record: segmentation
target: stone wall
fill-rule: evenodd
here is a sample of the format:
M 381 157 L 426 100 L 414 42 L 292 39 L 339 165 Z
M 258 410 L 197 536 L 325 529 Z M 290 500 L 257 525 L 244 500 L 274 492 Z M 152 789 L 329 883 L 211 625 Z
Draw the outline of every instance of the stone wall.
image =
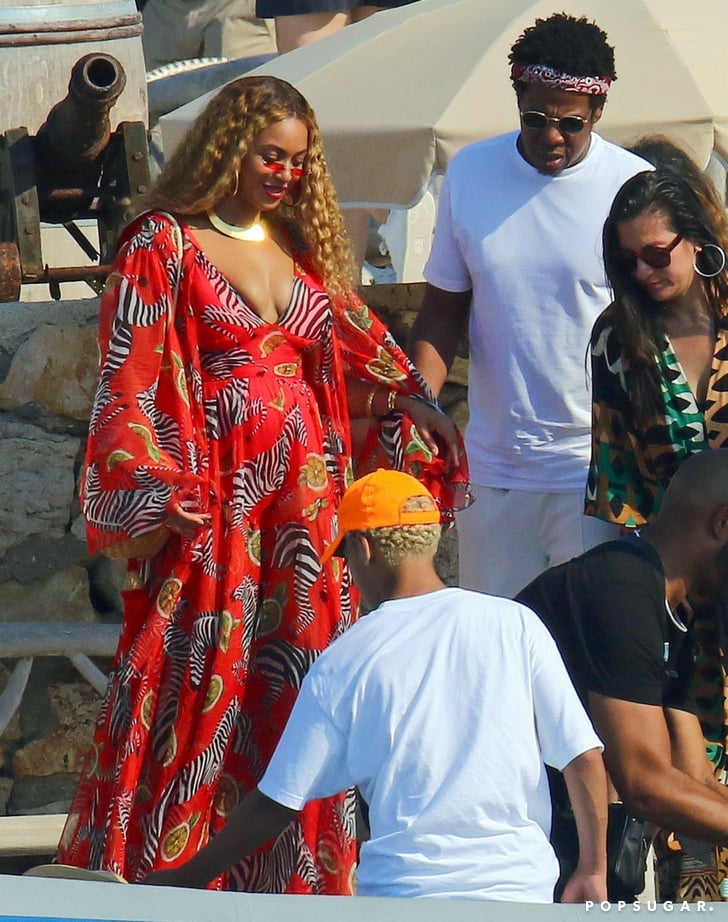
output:
M 109 573 L 101 593 L 93 591 L 106 567 L 88 559 L 78 504 L 78 478 L 88 417 L 94 390 L 97 364 L 96 327 L 98 300 L 25 304 L 0 305 L 0 567 L 0 639 L 6 623 L 71 622 L 92 623 L 118 613 L 118 601 L 108 598 Z M 79 762 L 87 746 L 100 697 L 64 658 L 35 659 L 21 705 L 0 738 L 0 814 L 64 812 L 76 783 Z M 16 661 L 0 661 L 0 692 L 6 686 Z
M 79 478 L 97 371 L 97 299 L 0 305 L 0 579 L 0 642 L 3 623 L 72 622 L 91 623 L 120 620 L 119 565 L 102 558 L 91 559 L 87 554 L 78 497 Z M 35 658 L 21 705 L 0 739 L 0 815 L 65 812 L 77 781 L 80 762 L 89 743 L 93 723 L 100 701 L 99 694 L 81 678 L 67 659 Z M 403 343 L 422 294 L 420 284 L 367 287 L 363 295 Z M 442 402 L 460 425 L 465 423 L 465 360 L 459 357 Z M 454 531 L 445 537 L 437 565 L 446 581 L 455 581 L 457 548 Z M 5 688 L 17 661 L 0 659 L 0 694 Z

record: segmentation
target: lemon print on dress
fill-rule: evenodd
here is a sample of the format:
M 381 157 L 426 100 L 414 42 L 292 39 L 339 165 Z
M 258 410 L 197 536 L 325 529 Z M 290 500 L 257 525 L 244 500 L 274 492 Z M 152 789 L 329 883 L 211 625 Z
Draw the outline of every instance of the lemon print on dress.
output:
M 218 638 L 218 647 L 224 653 L 228 652 L 230 646 L 230 642 L 232 631 L 240 626 L 242 621 L 234 619 L 230 611 L 224 609 L 220 615 Z
M 228 774 L 223 774 L 220 779 L 213 800 L 213 808 L 216 814 L 223 817 L 227 816 L 232 812 L 239 802 L 239 794 L 238 787 L 233 778 Z
M 410 440 L 405 449 L 405 455 L 416 453 L 422 453 L 427 462 L 431 462 L 434 456 L 432 452 L 422 439 L 415 425 L 410 426 Z
M 283 412 L 285 408 L 285 396 L 283 391 L 279 390 L 278 394 L 270 401 L 268 405 L 273 409 L 279 412 Z
M 371 316 L 366 306 L 362 305 L 360 308 L 347 310 L 345 313 L 346 319 L 356 328 L 365 332 L 368 332 L 373 323 Z
M 161 460 L 161 454 L 154 442 L 151 431 L 144 425 L 137 423 L 130 422 L 127 427 L 142 439 L 145 443 L 149 455 L 153 460 L 157 462 Z
M 337 855 L 341 850 L 340 844 L 335 836 L 331 833 L 326 833 L 317 840 L 317 856 L 320 863 L 323 868 L 327 873 L 332 874 L 337 873 L 338 867 Z
M 110 471 L 119 464 L 126 461 L 132 460 L 134 456 L 130 453 L 122 449 L 116 449 L 108 455 L 106 462 L 106 470 Z
M 303 509 L 302 512 L 303 517 L 309 521 L 313 522 L 318 518 L 320 511 L 328 506 L 328 500 L 324 497 L 320 497 L 308 506 Z
M 276 374 L 283 377 L 294 377 L 297 373 L 299 367 L 297 363 L 289 362 L 291 363 L 283 363 L 275 365 L 273 369 Z
M 406 380 L 406 374 L 395 366 L 394 360 L 390 353 L 379 346 L 377 348 L 377 357 L 366 364 L 366 368 L 376 377 L 388 381 Z
M 306 457 L 306 463 L 300 470 L 299 483 L 304 484 L 316 491 L 321 491 L 325 489 L 328 483 L 328 475 L 326 467 L 325 458 L 321 455 L 313 453 L 309 453 Z
M 174 610 L 177 602 L 181 593 L 182 583 L 178 578 L 168 578 L 162 585 L 158 594 L 156 603 L 158 611 L 166 617 L 170 616 Z
M 286 337 L 278 331 L 267 334 L 260 343 L 259 349 L 261 356 L 268 356 L 279 346 L 286 342 Z
M 210 679 L 206 696 L 203 708 L 203 713 L 210 711 L 216 704 L 219 700 L 224 689 L 224 683 L 222 677 L 217 674 L 213 674 Z
M 256 565 L 260 567 L 261 559 L 261 534 L 260 530 L 255 530 L 249 529 L 247 536 L 247 550 L 252 562 Z
M 186 375 L 185 376 L 184 368 L 179 368 L 176 374 L 175 381 L 177 390 L 180 396 L 188 407 L 190 404 Z
M 189 820 L 176 826 L 167 833 L 162 841 L 161 850 L 162 859 L 167 862 L 173 861 L 183 853 L 189 842 L 191 831 L 200 819 L 200 813 L 196 813 L 191 816 Z
M 151 729 L 151 725 L 155 698 L 154 693 L 151 689 L 145 695 L 142 701 L 141 712 L 141 720 L 143 727 L 147 730 Z
M 283 608 L 280 602 L 275 598 L 267 598 L 262 603 L 259 609 L 256 627 L 256 637 L 265 636 L 274 632 L 280 625 L 282 621 Z

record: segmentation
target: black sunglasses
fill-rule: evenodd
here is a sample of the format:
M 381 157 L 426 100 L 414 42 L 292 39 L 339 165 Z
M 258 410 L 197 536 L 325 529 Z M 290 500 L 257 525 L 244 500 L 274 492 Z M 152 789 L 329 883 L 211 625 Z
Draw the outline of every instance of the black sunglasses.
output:
M 520 112 L 521 120 L 523 127 L 536 131 L 541 131 L 545 129 L 549 123 L 555 123 L 561 135 L 575 135 L 581 132 L 589 124 L 588 120 L 578 116 L 550 117 L 543 112 L 530 110 L 525 112 Z
M 635 271 L 638 259 L 654 269 L 663 269 L 670 265 L 672 252 L 683 239 L 683 235 L 678 234 L 668 246 L 649 245 L 644 247 L 636 254 L 620 251 L 615 254 L 615 261 L 619 263 L 625 271 L 631 272 Z

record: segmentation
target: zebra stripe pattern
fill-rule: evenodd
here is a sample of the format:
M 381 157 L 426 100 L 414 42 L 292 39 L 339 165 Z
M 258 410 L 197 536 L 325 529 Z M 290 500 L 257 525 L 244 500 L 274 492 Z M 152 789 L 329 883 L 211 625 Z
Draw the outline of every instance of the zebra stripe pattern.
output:
M 183 684 L 188 654 L 190 650 L 190 637 L 175 624 L 168 624 L 164 634 L 163 646 L 167 659 L 166 680 L 163 686 L 163 694 L 159 698 L 152 728 L 152 750 L 156 762 L 164 763 L 167 756 L 178 711 L 179 692 Z
M 254 740 L 253 729 L 253 721 L 251 715 L 241 711 L 237 716 L 232 747 L 233 753 L 248 758 L 249 770 L 253 776 L 259 778 L 264 774 L 265 766 L 258 747 Z
M 235 724 L 239 706 L 237 697 L 230 702 L 217 727 L 209 746 L 177 774 L 168 784 L 160 796 L 153 812 L 144 818 L 146 827 L 143 859 L 141 863 L 141 876 L 151 868 L 157 851 L 166 815 L 170 806 L 182 804 L 191 799 L 202 786 L 216 781 L 222 768 L 226 749 Z
M 288 446 L 297 441 L 299 444 L 306 439 L 306 431 L 300 407 L 295 406 L 285 419 L 281 434 L 269 451 L 262 453 L 255 458 L 245 462 L 244 466 L 235 473 L 233 480 L 232 523 L 234 527 L 242 527 L 251 512 L 264 498 L 278 493 L 284 480 L 286 460 L 289 455 Z
M 230 873 L 238 888 L 243 887 L 247 892 L 282 894 L 294 874 L 298 874 L 315 894 L 321 891 L 322 883 L 311 852 L 304 840 L 300 823 L 294 820 L 280 834 L 269 852 L 251 856 L 237 866 L 231 869 Z
M 208 611 L 197 614 L 193 626 L 189 653 L 190 681 L 193 688 L 200 688 L 202 681 L 208 652 L 217 648 L 220 627 L 221 611 Z
M 86 519 L 100 530 L 129 532 L 132 527 L 135 535 L 142 535 L 159 527 L 162 522 L 166 520 L 166 506 L 172 492 L 171 488 L 163 484 L 143 469 L 138 470 L 135 478 L 139 486 L 138 490 L 103 491 L 100 484 L 98 466 L 95 462 L 87 467 L 83 512 Z
M 294 594 L 298 608 L 298 612 L 291 626 L 294 636 L 298 636 L 313 622 L 315 615 L 311 600 L 310 592 L 320 575 L 322 568 L 318 553 L 311 540 L 308 529 L 298 523 L 287 523 L 276 528 L 274 545 L 271 561 L 271 569 L 288 569 L 294 574 Z
M 264 701 L 269 706 L 279 698 L 286 684 L 299 691 L 304 678 L 319 655 L 320 651 L 296 647 L 284 640 L 276 639 L 267 644 L 254 656 L 253 666 L 265 679 L 268 685 L 268 692 Z

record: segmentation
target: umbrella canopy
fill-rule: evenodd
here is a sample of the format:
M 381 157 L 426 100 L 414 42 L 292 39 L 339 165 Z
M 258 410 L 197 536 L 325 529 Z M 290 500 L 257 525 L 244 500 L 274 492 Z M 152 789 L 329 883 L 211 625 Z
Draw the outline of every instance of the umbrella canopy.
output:
M 413 4 L 377 14 L 330 37 L 281 56 L 249 73 L 275 75 L 291 82 L 305 95 L 317 113 L 328 161 L 341 202 L 406 208 L 418 199 L 433 172 L 444 169 L 451 157 L 466 143 L 518 128 L 517 106 L 509 77 L 508 52 L 524 29 L 554 12 L 554 0 L 419 0 Z M 608 138 L 626 144 L 647 133 L 660 132 L 688 144 L 701 164 L 706 164 L 713 149 L 728 161 L 728 66 L 724 58 L 728 10 L 725 0 L 581 0 L 571 13 L 596 21 L 607 33 L 615 52 L 618 79 L 612 87 L 598 131 Z M 168 154 L 210 98 L 212 92 L 161 118 L 165 150 Z

